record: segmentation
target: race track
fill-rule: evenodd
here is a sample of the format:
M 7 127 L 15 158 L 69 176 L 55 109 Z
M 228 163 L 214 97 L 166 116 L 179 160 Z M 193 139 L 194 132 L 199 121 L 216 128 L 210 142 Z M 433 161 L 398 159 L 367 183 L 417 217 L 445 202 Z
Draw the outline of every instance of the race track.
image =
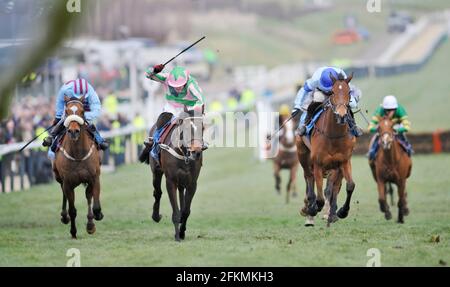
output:
M 450 261 L 450 206 L 450 181 L 448 174 L 450 155 L 414 156 L 412 176 L 407 185 L 410 214 L 403 225 L 395 223 L 397 207 L 391 207 L 394 219 L 387 222 L 378 208 L 376 186 L 371 177 L 366 158 L 358 157 L 353 158 L 356 188 L 349 217 L 327 228 L 324 221 L 318 219 L 314 228 L 303 227 L 304 219 L 297 213 L 303 199 L 304 185 L 302 177 L 297 180 L 301 196 L 293 199 L 289 205 L 284 204 L 284 197 L 275 193 L 270 162 L 259 164 L 252 157 L 253 151 L 249 149 L 210 149 L 206 153 L 198 191 L 194 199 L 185 241 L 179 244 L 173 240 L 173 226 L 171 222 L 171 208 L 164 188 L 161 207 L 163 218 L 158 224 L 151 221 L 152 189 L 148 166 L 134 165 L 121 168 L 116 173 L 102 175 L 102 203 L 105 216 L 103 221 L 97 223 L 97 233 L 91 236 L 86 233 L 86 202 L 83 190 L 77 189 L 76 206 L 78 210 L 77 221 L 79 240 L 72 240 L 69 233 L 69 227 L 60 223 L 60 212 L 61 192 L 56 184 L 36 187 L 29 191 L 0 195 L 0 266 L 65 266 L 68 259 L 65 254 L 70 247 L 80 249 L 82 266 L 334 266 L 365 266 L 369 258 L 366 253 L 369 248 L 379 248 L 382 266 L 438 266 Z M 346 191 L 342 191 L 339 200 L 342 204 Z M 283 172 L 283 186 L 285 186 L 287 174 Z M 441 242 L 430 242 L 438 236 Z

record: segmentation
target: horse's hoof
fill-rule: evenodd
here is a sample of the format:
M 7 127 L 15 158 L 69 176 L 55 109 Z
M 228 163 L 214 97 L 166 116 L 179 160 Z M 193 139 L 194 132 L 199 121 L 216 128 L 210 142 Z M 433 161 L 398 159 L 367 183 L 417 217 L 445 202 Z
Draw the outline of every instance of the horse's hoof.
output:
M 403 214 L 404 216 L 408 216 L 409 214 L 409 209 L 408 208 L 404 208 L 403 210 Z
M 181 240 L 184 240 L 185 238 L 185 232 L 184 231 L 180 231 L 180 232 L 179 236 Z
M 337 222 L 339 218 L 335 215 L 332 215 L 328 217 L 327 226 L 328 228 L 330 224 L 333 223 Z
M 402 224 L 404 224 L 404 220 L 403 219 L 399 219 L 398 218 L 397 223 Z
M 93 234 L 97 231 L 96 230 L 95 224 L 91 223 L 87 223 L 87 225 L 86 229 L 87 233 L 92 235 Z
M 316 216 L 318 212 L 318 209 L 317 204 L 315 204 L 313 205 L 308 207 L 308 215 L 312 216 Z
M 304 226 L 307 227 L 313 227 L 315 225 L 314 220 L 312 217 L 307 217 L 307 220 L 306 218 Z
M 323 208 L 325 204 L 325 201 L 319 201 L 318 199 L 317 204 L 318 212 L 320 212 Z
M 391 220 L 392 219 L 392 215 L 391 212 L 387 211 L 389 212 L 385 212 L 385 219 L 387 220 Z
M 175 241 L 180 242 L 181 242 L 181 240 L 180 236 L 175 235 Z
M 300 215 L 304 217 L 308 216 L 308 211 L 307 213 L 306 207 L 302 207 L 304 208 L 300 209 L 299 214 L 300 212 Z
M 100 211 L 96 212 L 94 212 L 94 219 L 97 221 L 101 221 L 104 217 L 103 213 Z
M 61 222 L 64 224 L 68 224 L 70 222 L 70 218 L 67 216 L 61 216 Z
M 157 222 L 156 223 L 160 222 L 160 221 L 162 217 L 160 214 L 153 214 L 152 217 L 153 221 Z
M 337 216 L 342 219 L 346 218 L 347 217 L 349 212 L 347 212 L 349 211 L 342 208 L 340 208 L 337 213 Z
M 77 239 L 76 232 L 74 233 L 71 232 L 72 239 Z

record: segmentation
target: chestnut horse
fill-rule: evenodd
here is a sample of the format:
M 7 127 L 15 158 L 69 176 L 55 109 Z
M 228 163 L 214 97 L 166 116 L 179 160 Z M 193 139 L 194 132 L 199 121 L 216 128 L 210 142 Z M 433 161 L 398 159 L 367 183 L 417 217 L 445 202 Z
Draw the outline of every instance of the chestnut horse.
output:
M 298 135 L 296 141 L 298 158 L 304 171 L 304 176 L 306 183 L 306 192 L 305 205 L 300 213 L 309 216 L 306 225 L 313 225 L 313 217 L 323 208 L 325 201 L 323 190 L 323 179 L 325 175 L 328 175 L 326 195 L 329 203 L 328 222 L 327 226 L 341 218 L 347 217 L 350 209 L 350 203 L 355 184 L 352 177 L 351 162 L 352 153 L 355 142 L 355 138 L 350 132 L 347 120 L 351 113 L 349 105 L 350 97 L 350 89 L 349 84 L 354 74 L 345 79 L 341 74 L 337 79 L 330 75 L 333 82 L 332 92 L 330 96 L 326 98 L 323 104 L 324 110 L 315 124 L 311 137 L 310 142 L 306 136 L 300 137 Z M 345 178 L 347 195 L 344 205 L 337 212 L 337 196 L 339 192 L 343 178 Z M 314 190 L 314 182 L 317 187 L 317 198 Z
M 392 217 L 386 198 L 386 195 L 389 191 L 386 186 L 390 187 L 391 183 L 394 183 L 397 187 L 399 199 L 398 202 L 398 223 L 404 223 L 404 216 L 409 215 L 409 211 L 407 204 L 406 179 L 410 176 L 412 167 L 412 162 L 406 151 L 401 147 L 399 142 L 395 138 L 394 122 L 392 120 L 392 114 L 389 115 L 385 115 L 380 121 L 378 126 L 379 144 L 380 147 L 374 160 L 369 162 L 375 181 L 377 182 L 380 210 L 384 213 L 387 220 L 391 219 Z
M 167 136 L 165 142 L 160 144 L 161 149 L 160 160 L 160 164 L 150 155 L 148 159 L 142 156 L 140 158 L 142 162 L 149 162 L 153 176 L 154 200 L 152 219 L 156 222 L 160 222 L 161 217 L 159 213 L 160 207 L 160 201 L 162 193 L 161 186 L 161 181 L 164 173 L 166 180 L 166 187 L 172 208 L 172 221 L 174 225 L 176 241 L 184 240 L 187 221 L 191 211 L 191 204 L 197 188 L 197 182 L 203 162 L 203 117 L 185 109 L 185 112 L 175 119 L 176 123 Z M 171 113 L 162 113 L 159 117 L 155 126 L 151 129 L 150 134 L 153 134 L 153 130 L 157 127 L 161 127 L 173 118 Z M 179 204 L 177 198 L 177 189 L 178 192 Z
M 273 165 L 275 181 L 275 187 L 278 194 L 280 194 L 280 188 L 281 180 L 280 171 L 283 169 L 289 169 L 289 179 L 286 190 L 287 191 L 286 198 L 286 203 L 290 203 L 289 202 L 291 191 L 294 198 L 297 194 L 296 185 L 296 177 L 299 165 L 298 160 L 296 156 L 297 151 L 295 143 L 295 129 L 296 123 L 292 120 L 286 122 L 279 135 L 278 147 L 278 151 L 276 155 L 273 159 Z M 280 116 L 280 125 L 286 120 L 286 116 Z
M 95 233 L 96 229 L 93 219 L 100 221 L 103 217 L 100 202 L 100 167 L 101 159 L 94 140 L 90 134 L 84 118 L 84 96 L 79 99 L 75 98 L 70 98 L 65 96 L 65 112 L 66 118 L 64 122 L 66 129 L 61 146 L 55 157 L 53 164 L 53 169 L 56 180 L 60 183 L 63 194 L 61 218 L 62 223 L 68 224 L 70 219 L 71 226 L 70 231 L 72 238 L 76 239 L 77 230 L 75 220 L 77 215 L 77 211 L 75 207 L 75 194 L 74 189 L 81 184 L 86 186 L 85 193 L 88 205 L 87 224 L 86 230 L 90 234 Z M 68 213 L 66 207 L 68 201 L 69 207 Z

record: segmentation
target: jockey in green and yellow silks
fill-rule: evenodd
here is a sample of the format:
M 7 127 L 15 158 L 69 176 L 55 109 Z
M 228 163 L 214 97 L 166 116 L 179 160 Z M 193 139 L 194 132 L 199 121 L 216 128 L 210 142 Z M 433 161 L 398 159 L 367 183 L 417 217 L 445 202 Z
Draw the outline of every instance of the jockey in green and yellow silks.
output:
M 371 133 L 376 133 L 378 128 L 378 124 L 381 119 L 386 115 L 392 115 L 392 120 L 394 123 L 394 129 L 396 130 L 399 140 L 404 141 L 409 148 L 410 146 L 406 138 L 405 133 L 409 132 L 410 128 L 410 124 L 406 110 L 402 105 L 398 104 L 396 97 L 392 95 L 389 95 L 383 98 L 383 103 L 375 110 L 368 128 Z M 372 161 L 375 157 L 376 153 L 378 149 L 378 135 L 375 135 L 371 141 L 369 153 L 369 157 Z M 410 155 L 412 151 L 412 149 L 407 153 Z

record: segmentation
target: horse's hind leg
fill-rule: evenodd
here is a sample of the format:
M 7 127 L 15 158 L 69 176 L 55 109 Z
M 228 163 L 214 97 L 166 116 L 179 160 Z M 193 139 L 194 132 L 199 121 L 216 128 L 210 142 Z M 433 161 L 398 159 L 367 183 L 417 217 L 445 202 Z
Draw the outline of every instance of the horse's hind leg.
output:
M 153 194 L 155 200 L 153 205 L 153 209 L 152 218 L 155 222 L 159 222 L 161 220 L 160 209 L 160 200 L 162 195 L 161 184 L 161 183 L 163 172 L 157 169 L 153 172 L 153 185 L 154 189 Z
M 92 209 L 92 205 L 93 191 L 92 184 L 90 184 L 86 187 L 86 191 L 85 192 L 87 201 L 88 211 L 87 218 L 88 220 L 86 228 L 88 234 L 94 234 L 96 230 L 95 224 L 93 220 L 94 219 L 94 215 Z
M 185 235 L 187 220 L 190 214 L 191 210 L 190 210 L 193 197 L 194 197 L 197 187 L 197 186 L 196 182 L 186 189 L 186 193 L 184 198 L 185 202 L 181 211 L 181 221 L 180 234 L 180 238 L 183 239 L 185 238 Z
M 181 217 L 180 216 L 180 212 L 177 200 L 177 187 L 175 183 L 170 179 L 166 177 L 166 186 L 168 193 L 169 198 L 172 208 L 172 221 L 174 225 L 175 233 L 175 239 L 176 241 L 180 241 L 180 233 L 179 226 Z
M 92 188 L 93 198 L 93 209 L 94 219 L 98 221 L 102 220 L 104 216 L 101 210 L 100 195 L 100 180 L 98 175 L 94 181 Z
M 70 232 L 72 236 L 72 238 L 76 239 L 76 234 L 77 232 L 75 220 L 77 215 L 77 211 L 74 204 L 75 199 L 75 195 L 73 187 L 71 187 L 66 184 L 64 184 L 64 192 L 68 201 L 69 205 L 69 213 L 71 225 Z
M 346 193 L 347 191 L 346 199 L 344 205 L 338 210 L 337 214 L 339 218 L 346 218 L 348 215 L 350 208 L 351 199 L 353 192 L 355 188 L 355 184 L 352 178 L 352 174 L 351 163 L 352 162 L 348 161 L 342 165 L 342 173 L 346 181 Z

